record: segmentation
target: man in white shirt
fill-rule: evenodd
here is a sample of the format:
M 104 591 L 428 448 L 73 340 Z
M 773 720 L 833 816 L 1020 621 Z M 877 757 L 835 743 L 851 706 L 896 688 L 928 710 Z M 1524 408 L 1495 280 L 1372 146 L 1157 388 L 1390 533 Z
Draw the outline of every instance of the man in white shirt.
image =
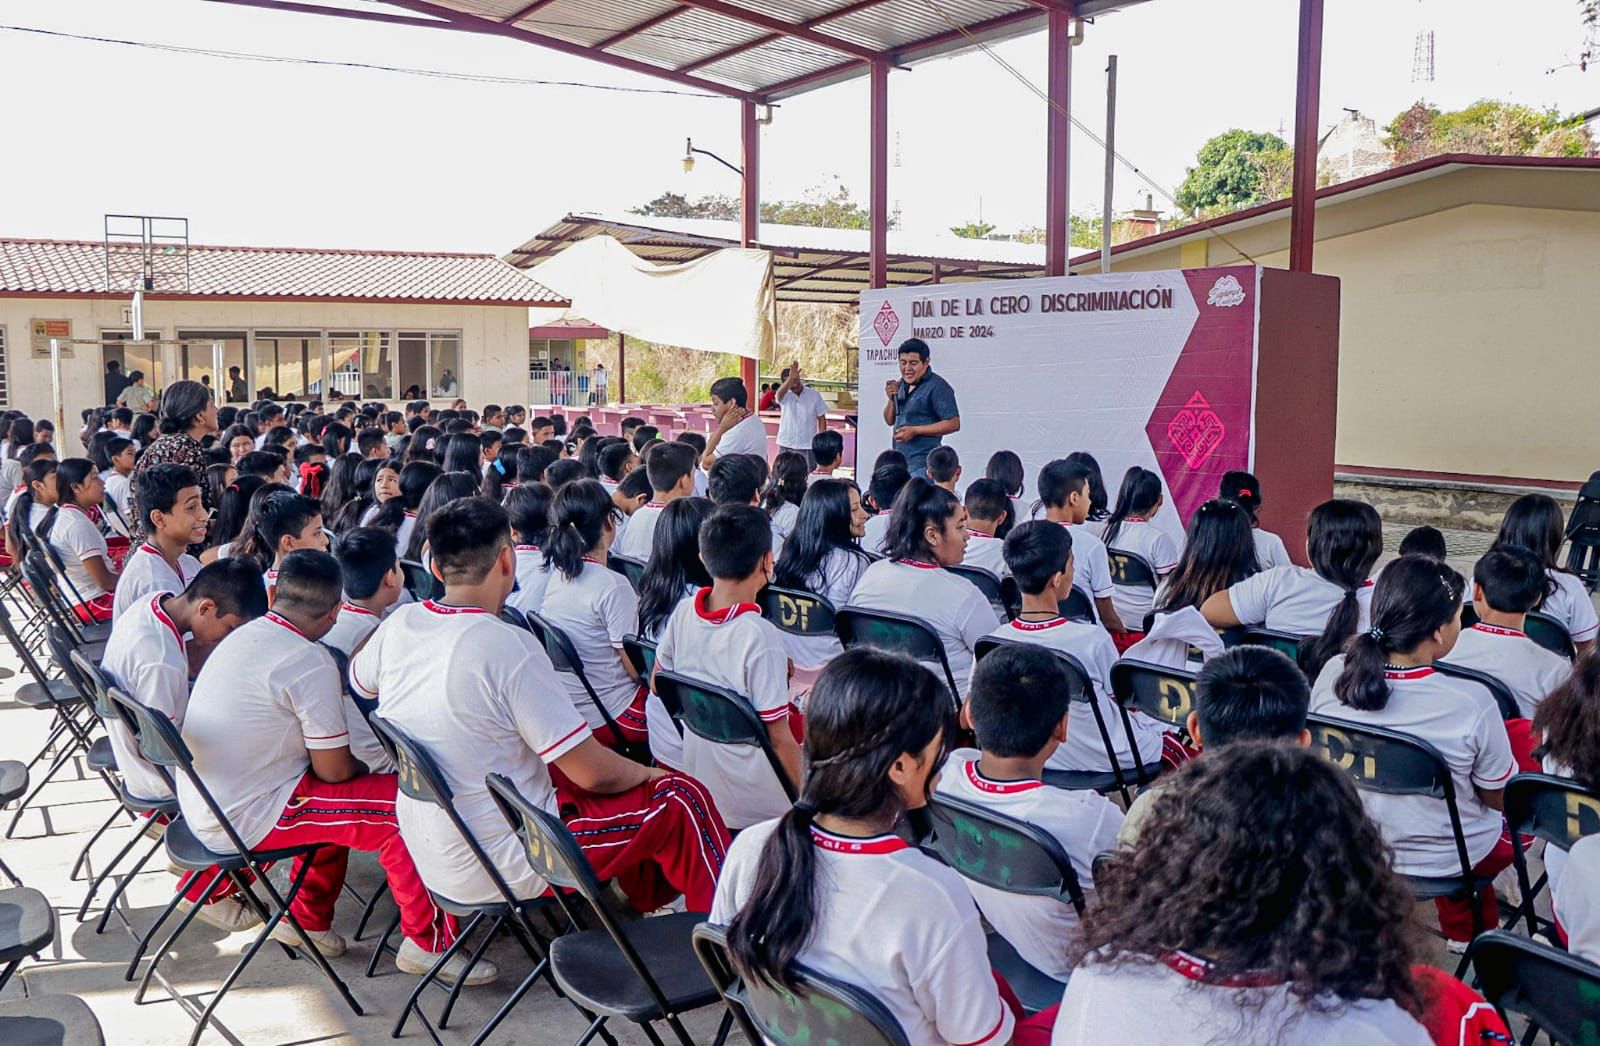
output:
M 741 378 L 727 377 L 715 381 L 710 388 L 711 408 L 718 425 L 708 436 L 706 448 L 702 456 L 702 466 L 709 471 L 718 457 L 736 454 L 748 454 L 760 457 L 764 462 L 768 457 L 765 425 L 758 413 L 748 410 L 748 393 Z
M 611 550 L 613 554 L 647 562 L 653 547 L 654 532 L 661 512 L 672 500 L 691 495 L 693 488 L 694 450 L 688 445 L 674 442 L 661 444 L 651 448 L 645 457 L 645 469 L 652 491 L 651 499 L 627 518 L 627 525 Z
M 792 450 L 807 456 L 808 468 L 814 469 L 817 463 L 812 454 L 811 446 L 813 437 L 826 429 L 827 404 L 817 390 L 806 385 L 801 376 L 799 364 L 797 360 L 781 372 L 781 383 L 775 394 L 775 400 L 781 413 L 777 441 L 780 450 Z
M 328 956 L 342 955 L 347 943 L 330 925 L 342 887 L 350 848 L 377 852 L 400 912 L 403 940 L 395 963 L 404 973 L 425 974 L 453 940 L 456 922 L 435 906 L 399 834 L 394 774 L 373 774 L 352 754 L 339 676 L 331 655 L 317 643 L 334 626 L 340 610 L 342 577 L 338 562 L 326 552 L 300 549 L 284 557 L 279 569 L 272 611 L 235 631 L 217 647 L 196 680 L 183 729 L 198 774 L 246 847 L 266 849 L 322 844 L 290 909 L 299 928 Z M 201 843 L 219 852 L 232 852 L 228 837 L 186 777 L 179 777 L 177 792 L 185 820 Z M 497 975 L 492 965 L 480 961 L 466 983 L 483 983 Z M 297 929 L 286 920 L 273 930 L 274 939 L 298 944 Z M 440 973 L 448 981 L 460 976 L 466 960 L 459 956 Z
M 654 911 L 681 892 L 690 910 L 708 911 L 730 838 L 705 788 L 692 778 L 636 764 L 601 746 L 569 698 L 543 647 L 527 632 L 497 619 L 515 583 L 515 559 L 504 509 L 481 498 L 457 500 L 429 519 L 426 534 L 446 590 L 441 600 L 401 606 L 352 658 L 350 680 L 358 694 L 380 698 L 379 714 L 430 751 L 453 793 L 455 805 L 489 859 L 519 897 L 538 897 L 549 885 L 528 862 L 522 843 L 491 798 L 483 781 L 488 771 L 504 774 L 530 802 L 564 819 L 601 879 L 617 878 L 637 909 Z M 439 808 L 401 796 L 401 827 L 426 882 L 436 892 L 466 904 L 500 900 L 498 892 L 454 827 Z M 552 765 L 562 771 L 559 784 L 551 778 Z

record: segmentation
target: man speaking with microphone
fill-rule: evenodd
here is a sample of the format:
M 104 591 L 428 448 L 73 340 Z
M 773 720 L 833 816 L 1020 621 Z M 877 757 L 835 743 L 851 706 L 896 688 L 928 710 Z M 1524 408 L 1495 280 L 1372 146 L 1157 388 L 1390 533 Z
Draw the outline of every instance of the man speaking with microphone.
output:
M 906 455 L 908 468 L 914 477 L 926 475 L 926 459 L 931 450 L 940 445 L 944 436 L 960 430 L 960 419 L 954 390 L 946 380 L 930 369 L 928 344 L 918 338 L 909 338 L 898 347 L 898 363 L 901 379 L 886 382 L 886 403 L 883 410 L 884 421 L 892 426 L 895 445 Z

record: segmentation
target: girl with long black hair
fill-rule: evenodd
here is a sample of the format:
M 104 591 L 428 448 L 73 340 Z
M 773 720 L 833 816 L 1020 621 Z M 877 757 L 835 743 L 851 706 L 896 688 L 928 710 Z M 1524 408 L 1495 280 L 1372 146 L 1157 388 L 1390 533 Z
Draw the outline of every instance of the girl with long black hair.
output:
M 1564 625 L 1580 655 L 1593 647 L 1600 632 L 1600 622 L 1589 594 L 1576 576 L 1567 572 L 1560 566 L 1558 557 L 1565 537 L 1565 520 L 1559 504 L 1548 495 L 1530 494 L 1518 498 L 1507 509 L 1492 547 L 1515 545 L 1528 549 L 1541 560 L 1549 580 L 1546 597 L 1537 609 Z
M 1201 505 L 1191 518 L 1177 564 L 1156 595 L 1154 609 L 1158 614 L 1187 607 L 1200 607 L 1212 596 L 1260 572 L 1255 544 L 1247 510 L 1231 500 L 1214 499 Z
M 209 530 L 206 550 L 199 557 L 203 565 L 221 558 L 227 558 L 232 554 L 234 544 L 239 542 L 247 526 L 253 495 L 268 483 L 258 475 L 240 475 L 224 488 Z M 275 488 L 288 489 L 285 485 L 272 484 Z
M 797 451 L 780 451 L 773 461 L 770 477 L 762 497 L 762 509 L 770 516 L 774 540 L 774 548 L 780 550 L 794 530 L 800 506 L 806 493 L 809 474 L 809 463 L 804 453 Z
M 1013 451 L 1002 449 L 991 455 L 985 467 L 984 477 L 999 482 L 1006 491 L 1011 504 L 1011 517 L 1010 522 L 1013 526 L 1029 518 L 1027 507 L 1024 503 L 1025 487 L 1025 471 L 1020 456 Z
M 1088 451 L 1077 451 L 1067 455 L 1064 460 L 1081 466 L 1088 472 L 1089 497 L 1090 507 L 1085 522 L 1097 536 L 1102 535 L 1110 514 L 1108 493 L 1105 485 L 1101 468 L 1096 458 Z
M 67 583 L 65 595 L 80 602 L 73 608 L 78 619 L 85 623 L 111 621 L 117 576 L 106 538 L 90 514 L 98 516 L 104 496 L 104 484 L 92 461 L 85 458 L 68 458 L 60 461 L 55 472 L 56 502 L 34 531 L 39 538 L 48 542 L 61 561 Z
M 426 530 L 427 520 L 436 512 L 457 499 L 474 496 L 477 492 L 479 478 L 471 473 L 459 471 L 441 473 L 428 487 L 418 505 L 415 525 L 411 529 L 408 542 L 400 558 L 425 564 Z
M 347 479 L 348 489 L 346 498 L 338 504 L 324 506 L 330 529 L 337 535 L 362 525 L 362 521 L 377 505 L 373 487 L 378 472 L 387 463 L 383 458 L 359 458 L 350 469 Z
M 6 552 L 12 564 L 20 561 L 31 544 L 38 527 L 57 503 L 57 491 L 54 476 L 58 466 L 54 458 L 38 457 L 22 468 L 22 485 L 11 495 L 8 507 L 5 536 Z
M 1337 719 L 1399 731 L 1432 745 L 1446 761 L 1453 779 L 1467 852 L 1475 875 L 1488 881 L 1512 862 L 1511 839 L 1503 834 L 1503 789 L 1517 768 L 1505 724 L 1494 701 L 1475 684 L 1435 672 L 1433 663 L 1449 654 L 1460 632 L 1464 579 L 1447 565 L 1419 556 L 1404 556 L 1389 564 L 1378 578 L 1372 599 L 1371 626 L 1347 642 L 1344 654 L 1329 661 L 1316 679 L 1309 710 Z M 1365 793 L 1363 802 L 1395 850 L 1396 870 L 1409 875 L 1441 877 L 1460 874 L 1460 860 L 1444 802 L 1427 796 Z M 1453 951 L 1463 951 L 1472 934 L 1471 909 L 1467 901 L 1443 899 L 1436 902 L 1442 927 Z M 1497 914 L 1492 887 L 1479 894 L 1485 927 L 1494 927 Z
M 1237 503 L 1249 516 L 1257 558 L 1263 570 L 1292 564 L 1283 541 L 1277 534 L 1260 528 L 1258 514 L 1262 504 L 1261 486 L 1258 478 L 1251 473 L 1243 471 L 1229 471 L 1222 477 L 1218 497 Z
M 550 574 L 544 559 L 543 546 L 548 542 L 553 493 L 543 482 L 513 485 L 504 498 L 504 506 L 510 519 L 516 562 L 516 586 L 506 603 L 523 614 L 540 611 Z
M 398 500 L 401 507 L 401 517 L 395 525 L 397 556 L 404 559 L 417 527 L 418 516 L 423 497 L 433 482 L 442 474 L 442 470 L 430 460 L 415 460 L 407 463 L 399 473 L 398 482 L 400 494 Z M 381 514 L 392 519 L 393 510 L 386 501 Z M 370 525 L 381 525 L 376 520 Z
M 1126 471 L 1113 513 L 1107 519 L 1102 538 L 1106 548 L 1139 555 L 1154 571 L 1158 584 L 1175 569 L 1179 556 L 1177 541 L 1151 521 L 1165 504 L 1161 477 L 1154 471 L 1135 466 Z M 1154 591 L 1143 587 L 1114 583 L 1113 603 L 1121 619 L 1134 635 L 1142 631 L 1142 623 L 1153 607 Z
M 494 458 L 483 471 L 483 477 L 480 493 L 493 501 L 502 502 L 508 490 L 517 483 L 517 466 L 518 454 L 522 448 L 516 444 L 502 443 L 498 449 Z
M 681 600 L 712 584 L 712 580 L 700 557 L 699 534 L 701 525 L 711 514 L 715 507 L 709 499 L 688 497 L 676 499 L 663 509 L 656 527 L 651 553 L 644 569 L 639 589 L 639 636 L 654 640 Z
M 851 480 L 828 478 L 815 480 L 804 494 L 791 536 L 785 542 L 775 566 L 774 583 L 781 587 L 803 590 L 823 597 L 837 608 L 848 602 L 857 583 L 874 560 L 861 545 L 868 516 L 858 486 Z M 798 671 L 819 670 L 844 649 L 835 635 L 797 636 L 784 633 L 785 643 Z

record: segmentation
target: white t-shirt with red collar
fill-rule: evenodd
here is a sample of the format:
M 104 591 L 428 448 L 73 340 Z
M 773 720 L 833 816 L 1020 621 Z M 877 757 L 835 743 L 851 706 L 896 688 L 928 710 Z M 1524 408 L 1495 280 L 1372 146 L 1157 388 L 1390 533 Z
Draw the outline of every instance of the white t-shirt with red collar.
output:
M 801 964 L 870 992 L 893 1014 L 912 1046 L 985 1045 L 1010 1042 L 1015 1022 L 993 979 L 978 909 L 959 874 L 893 835 L 850 839 L 813 828 L 815 882 L 813 931 L 797 956 Z M 752 896 L 762 852 L 778 821 L 770 821 L 745 829 L 731 844 L 715 896 L 709 921 L 725 927 Z
M 629 707 L 637 696 L 639 684 L 628 675 L 622 661 L 623 639 L 638 629 L 638 598 L 626 577 L 593 560 L 584 559 L 577 575 L 569 579 L 558 571 L 551 571 L 540 615 L 566 633 L 578 655 L 588 681 L 613 718 Z M 560 674 L 572 702 L 596 730 L 605 726 L 605 721 L 574 672 Z
M 627 520 L 627 527 L 614 541 L 610 550 L 612 554 L 634 559 L 640 562 L 648 562 L 653 548 L 655 529 L 666 504 L 652 500 L 635 511 Z
M 170 719 L 182 731 L 189 698 L 189 666 L 183 637 L 160 604 L 167 592 L 147 593 L 143 601 L 115 620 L 100 666 L 110 681 L 128 696 Z M 170 798 L 174 795 L 161 771 L 144 759 L 132 733 L 119 717 L 108 721 L 106 726 L 119 771 L 131 796 L 152 800 Z
M 418 521 L 417 512 L 410 510 L 406 510 L 396 531 L 396 552 L 397 558 L 404 559 Z
M 236 629 L 212 651 L 194 684 L 182 733 L 194 756 L 195 768 L 246 845 L 257 845 L 276 825 L 297 785 L 310 767 L 309 751 L 348 747 L 349 736 L 338 672 L 330 653 L 278 614 L 271 612 Z M 183 814 L 198 839 L 213 850 L 230 852 L 227 837 L 186 777 L 179 774 L 177 791 Z
M 1600 963 L 1600 836 L 1592 835 L 1578 840 L 1573 846 L 1567 859 L 1567 872 L 1552 886 L 1554 915 L 1567 935 L 1570 953 L 1593 963 Z
M 1106 547 L 1100 536 L 1104 524 L 1086 522 L 1081 524 L 1057 523 L 1066 528 L 1072 540 L 1072 553 L 1075 566 L 1074 586 L 1091 596 L 1091 601 L 1114 596 L 1115 588 L 1111 577 Z M 1137 629 L 1140 623 L 1124 621 L 1125 627 Z M 1095 619 L 1099 621 L 1099 610 L 1095 607 Z
M 970 679 L 976 642 L 999 626 L 999 617 L 977 586 L 935 564 L 896 560 L 882 560 L 871 565 L 862 575 L 850 597 L 850 605 L 915 617 L 929 625 L 941 640 L 960 699 L 965 696 Z M 943 669 L 934 662 L 927 665 L 943 683 Z
M 382 616 L 347 600 L 341 604 L 339 615 L 333 627 L 322 639 L 322 643 L 341 652 L 348 658 L 358 646 L 372 634 L 382 621 Z M 344 704 L 352 754 L 374 772 L 392 772 L 395 768 L 392 760 L 377 738 L 360 708 L 351 700 L 346 700 Z
M 784 724 L 789 714 L 787 654 L 779 629 L 761 616 L 757 604 L 743 603 L 717 611 L 708 610 L 711 588 L 703 588 L 691 599 L 681 600 L 657 638 L 656 668 L 729 690 L 747 699 L 765 725 Z M 703 739 L 685 726 L 682 736 L 682 770 L 705 784 L 729 828 L 737 830 L 784 813 L 792 804 L 764 753 L 757 747 L 718 744 Z
M 167 561 L 163 553 L 150 543 L 144 542 L 131 550 L 120 573 L 114 595 L 112 621 L 116 621 L 130 608 L 144 601 L 153 593 L 181 593 L 200 570 L 202 565 L 196 558 L 186 553 L 180 555 L 177 570 Z
M 989 633 L 996 638 L 1036 644 L 1067 653 L 1080 663 L 1095 691 L 1095 698 L 1121 768 L 1126 774 L 1136 765 L 1133 750 L 1137 746 L 1137 765 L 1151 765 L 1161 758 L 1165 726 L 1135 710 L 1128 714 L 1134 730 L 1131 744 L 1111 688 L 1110 671 L 1119 656 L 1108 632 L 1098 625 L 1056 617 L 1046 621 L 1012 620 Z M 1111 764 L 1092 712 L 1080 703 L 1069 706 L 1068 736 L 1066 742 L 1058 747 L 1047 762 L 1048 769 L 1110 772 Z
M 525 614 L 531 612 L 537 613 L 541 610 L 550 575 L 541 549 L 537 545 L 517 544 L 515 548 L 515 567 L 517 588 L 506 601 L 508 605 Z
M 1364 711 L 1341 704 L 1333 687 L 1345 663 L 1342 654 L 1327 662 L 1313 686 L 1309 712 L 1359 725 L 1375 726 L 1401 732 L 1433 745 L 1451 771 L 1469 859 L 1475 865 L 1491 851 L 1503 832 L 1503 815 L 1480 800 L 1474 789 L 1501 790 L 1517 769 L 1505 725 L 1490 695 L 1483 688 L 1424 667 L 1384 671 L 1390 697 L 1384 709 Z M 1444 801 L 1425 796 L 1389 795 L 1362 789 L 1363 804 L 1395 852 L 1395 870 L 1407 875 L 1428 876 L 1460 875 L 1460 863 Z
M 991 534 L 987 534 L 968 528 L 968 540 L 963 559 L 963 565 L 977 567 L 986 570 L 999 579 L 1010 575 L 1003 556 L 1004 540 Z
M 522 795 L 540 808 L 557 814 L 558 804 L 547 766 L 591 736 L 590 727 L 573 706 L 544 649 L 528 631 L 511 626 L 485 611 L 426 601 L 395 609 L 352 660 L 349 679 L 357 693 L 379 699 L 378 715 L 393 723 L 429 752 L 453 793 L 455 806 L 485 852 L 519 897 L 537 897 L 547 886 L 528 864 L 522 844 L 484 786 L 489 771 L 506 775 Z M 463 903 L 498 901 L 500 895 L 442 809 L 400 794 L 397 807 L 401 833 L 424 882 L 434 892 Z
M 1547 575 L 1555 582 L 1555 588 L 1540 608 L 1541 612 L 1554 618 L 1564 625 L 1575 644 L 1594 640 L 1600 633 L 1600 616 L 1596 612 L 1591 597 L 1578 578 L 1562 571 L 1547 570 Z
M 1241 623 L 1302 636 L 1320 635 L 1345 594 L 1341 588 L 1310 569 L 1291 565 L 1264 570 L 1226 589 L 1235 616 Z M 1365 631 L 1369 626 L 1371 601 L 1374 584 L 1369 578 L 1357 590 L 1360 613 L 1357 631 Z
M 106 538 L 85 511 L 75 504 L 62 504 L 59 509 L 48 536 L 49 542 L 61 558 L 66 576 L 76 594 L 86 601 L 92 600 L 106 592 L 93 580 L 84 562 L 97 557 L 105 560 L 107 569 L 111 569 Z M 69 599 L 73 597 L 73 592 L 69 590 L 66 594 Z
M 885 544 L 892 521 L 892 513 L 886 508 L 866 520 L 864 526 L 864 534 L 860 542 L 862 548 L 876 557 L 886 554 Z
M 1251 531 L 1259 568 L 1265 570 L 1280 566 L 1292 566 L 1293 562 L 1282 539 L 1275 533 L 1256 528 Z
M 1523 717 L 1531 719 L 1538 704 L 1567 679 L 1573 669 L 1569 661 L 1531 641 L 1523 631 L 1479 623 L 1461 632 L 1455 645 L 1444 660 L 1448 664 L 1482 672 L 1502 682 L 1511 690 Z
M 1180 549 L 1172 536 L 1143 518 L 1129 517 L 1122 522 L 1108 547 L 1140 556 L 1150 565 L 1159 579 L 1170 573 L 1177 565 Z M 1113 604 L 1124 624 L 1130 631 L 1142 631 L 1142 621 L 1153 609 L 1155 590 L 1138 586 L 1114 584 Z M 1077 549 L 1077 531 L 1074 531 L 1074 551 Z
M 856 584 L 871 562 L 868 557 L 835 547 L 826 554 L 821 563 L 821 569 L 805 579 L 805 590 L 825 598 L 836 608 L 847 604 Z M 790 658 L 799 670 L 820 669 L 843 651 L 842 644 L 834 634 L 802 635 L 783 633 L 783 639 Z
M 977 765 L 982 753 L 974 749 L 959 749 L 951 753 L 942 772 L 936 791 L 1033 825 L 1055 838 L 1067 855 L 1085 893 L 1092 891 L 1092 862 L 1097 853 L 1115 849 L 1124 814 L 1106 798 L 1092 791 L 1068 791 L 1052 788 L 1037 780 L 999 781 L 984 777 Z M 1047 897 L 1010 893 L 968 880 L 967 884 L 985 918 L 1031 965 L 1055 979 L 1066 981 L 1072 970 L 1066 956 L 1077 934 L 1078 918 L 1075 909 L 1068 903 Z

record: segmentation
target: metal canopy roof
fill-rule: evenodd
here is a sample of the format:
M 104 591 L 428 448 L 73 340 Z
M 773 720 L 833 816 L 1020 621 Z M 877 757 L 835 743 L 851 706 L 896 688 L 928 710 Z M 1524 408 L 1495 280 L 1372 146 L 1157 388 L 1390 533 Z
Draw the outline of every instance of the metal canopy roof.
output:
M 826 302 L 852 305 L 869 285 L 867 229 L 837 229 L 763 223 L 752 246 L 772 251 L 777 300 L 785 302 Z M 526 270 L 577 242 L 595 235 L 612 235 L 640 257 L 658 264 L 689 261 L 721 249 L 741 246 L 739 221 L 631 216 L 616 218 L 595 214 L 569 214 L 506 255 L 505 261 Z M 888 232 L 888 287 L 1044 275 L 1044 245 L 896 232 Z
M 1074 17 L 1087 18 L 1137 4 L 1144 0 L 380 0 L 384 6 L 408 10 L 412 15 L 285 0 L 212 0 L 246 6 L 506 36 L 730 97 L 768 103 L 865 74 L 875 60 L 901 66 L 1039 30 L 1050 10 L 1070 10 Z

